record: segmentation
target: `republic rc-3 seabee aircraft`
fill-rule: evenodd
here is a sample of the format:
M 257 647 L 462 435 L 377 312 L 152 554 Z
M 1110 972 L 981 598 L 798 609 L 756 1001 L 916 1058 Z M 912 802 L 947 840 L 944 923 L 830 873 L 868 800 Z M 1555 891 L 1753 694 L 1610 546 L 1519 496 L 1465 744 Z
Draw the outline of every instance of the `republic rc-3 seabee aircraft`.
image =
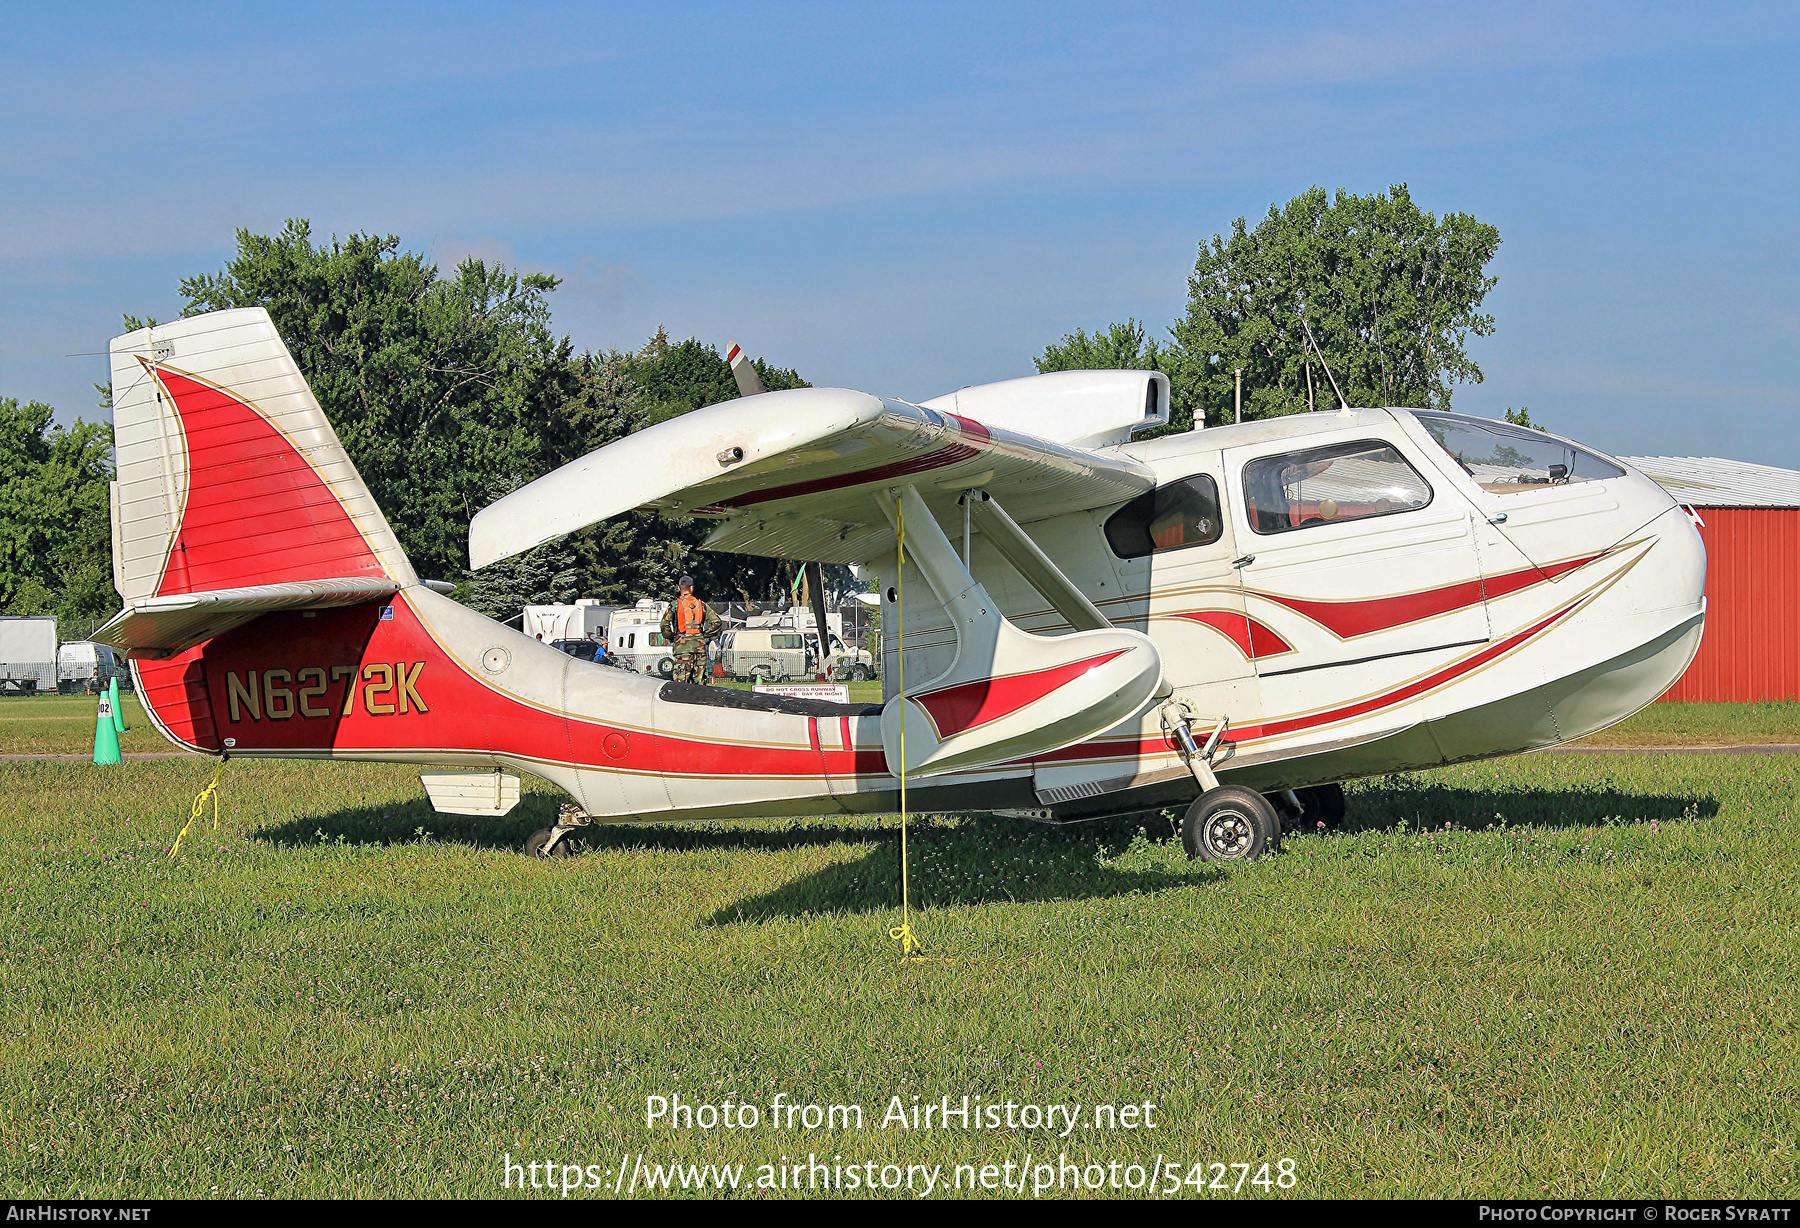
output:
M 744 396 L 643 429 L 511 493 L 473 517 L 469 555 L 477 568 L 639 507 L 712 522 L 704 548 L 855 566 L 881 593 L 884 704 L 841 704 L 677 683 L 579 660 L 467 609 L 417 576 L 264 310 L 204 314 L 120 337 L 111 344 L 118 471 L 112 498 L 115 580 L 125 608 L 96 638 L 128 652 L 145 708 L 172 743 L 212 755 L 416 762 L 439 810 L 502 815 L 518 801 L 520 772 L 549 780 L 575 802 L 531 848 L 552 855 L 586 822 L 892 812 L 904 770 L 911 807 L 1063 822 L 1182 806 L 1189 854 L 1230 861 L 1276 847 L 1284 825 L 1336 824 L 1346 779 L 1525 751 L 1586 736 L 1652 702 L 1684 672 L 1703 633 L 1705 552 L 1689 515 L 1652 481 L 1615 460 L 1546 433 L 1449 413 L 1350 407 L 1136 440 L 1168 419 L 1167 377 L 1146 371 L 1068 371 L 967 388 L 918 405 L 835 387 L 764 392 L 739 349 L 730 355 Z

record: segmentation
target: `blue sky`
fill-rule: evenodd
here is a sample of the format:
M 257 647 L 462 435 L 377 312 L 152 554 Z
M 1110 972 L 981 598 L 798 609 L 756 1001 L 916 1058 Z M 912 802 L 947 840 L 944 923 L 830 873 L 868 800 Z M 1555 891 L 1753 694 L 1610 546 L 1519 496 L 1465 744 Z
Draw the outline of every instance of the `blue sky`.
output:
M 240 225 L 268 233 L 290 215 L 312 218 L 316 233 L 391 232 L 448 265 L 469 252 L 564 276 L 555 322 L 582 347 L 634 346 L 656 328 L 745 347 L 814 381 L 912 398 L 1032 371 L 1031 357 L 1064 332 L 1133 315 L 1160 332 L 1181 311 L 1198 242 L 1315 184 L 1367 193 L 1404 180 L 1425 209 L 1467 212 L 1500 228 L 1494 336 L 1472 344 L 1487 382 L 1458 390 L 1457 407 L 1489 415 L 1522 403 L 1553 428 L 1614 452 L 1720 455 L 1800 466 L 1800 6 L 1606 5 L 814 5 L 46 6 L 7 2 L 0 56 L 0 392 L 88 415 L 120 313 L 176 315 L 178 278 L 220 266 Z

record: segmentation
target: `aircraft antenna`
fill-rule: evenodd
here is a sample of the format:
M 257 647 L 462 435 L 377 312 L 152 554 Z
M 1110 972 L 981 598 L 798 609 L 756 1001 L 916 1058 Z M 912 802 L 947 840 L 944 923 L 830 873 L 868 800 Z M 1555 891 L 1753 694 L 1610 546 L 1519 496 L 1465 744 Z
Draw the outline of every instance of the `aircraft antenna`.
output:
M 1306 337 L 1321 365 L 1340 403 L 1340 412 L 1349 413 L 1350 408 L 1319 346 L 1310 331 L 1305 309 L 1304 300 L 1299 300 L 1301 320 Z

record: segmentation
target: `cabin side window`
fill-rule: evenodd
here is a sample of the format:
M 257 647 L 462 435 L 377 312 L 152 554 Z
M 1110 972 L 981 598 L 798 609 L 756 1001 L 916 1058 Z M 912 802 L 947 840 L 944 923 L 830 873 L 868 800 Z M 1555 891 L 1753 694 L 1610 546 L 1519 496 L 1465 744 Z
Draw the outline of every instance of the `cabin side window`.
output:
M 1416 419 L 1476 482 L 1490 494 L 1526 493 L 1564 485 L 1623 476 L 1624 470 L 1578 447 L 1527 428 L 1511 427 L 1485 420 L 1437 412 L 1415 412 Z
M 1273 534 L 1358 519 L 1387 515 L 1425 507 L 1432 499 L 1432 490 L 1416 470 L 1388 443 L 1369 440 L 1327 446 L 1253 460 L 1245 465 L 1243 476 L 1247 510 L 1252 528 L 1259 534 Z
M 1138 496 L 1110 516 L 1105 523 L 1105 535 L 1111 549 L 1120 559 L 1130 559 L 1170 550 L 1216 543 L 1224 530 L 1215 479 L 1203 474 L 1186 478 Z

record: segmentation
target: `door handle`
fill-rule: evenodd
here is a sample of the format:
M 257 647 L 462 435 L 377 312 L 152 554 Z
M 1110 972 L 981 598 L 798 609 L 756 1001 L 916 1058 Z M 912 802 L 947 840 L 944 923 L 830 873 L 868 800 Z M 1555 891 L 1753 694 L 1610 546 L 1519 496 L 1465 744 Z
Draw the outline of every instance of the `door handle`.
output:
M 1488 523 L 1497 525 L 1505 523 L 1507 519 L 1507 513 L 1501 512 L 1489 518 Z
M 1241 557 L 1233 561 L 1231 565 L 1233 568 L 1240 569 L 1254 562 L 1256 557 L 1253 553 Z

